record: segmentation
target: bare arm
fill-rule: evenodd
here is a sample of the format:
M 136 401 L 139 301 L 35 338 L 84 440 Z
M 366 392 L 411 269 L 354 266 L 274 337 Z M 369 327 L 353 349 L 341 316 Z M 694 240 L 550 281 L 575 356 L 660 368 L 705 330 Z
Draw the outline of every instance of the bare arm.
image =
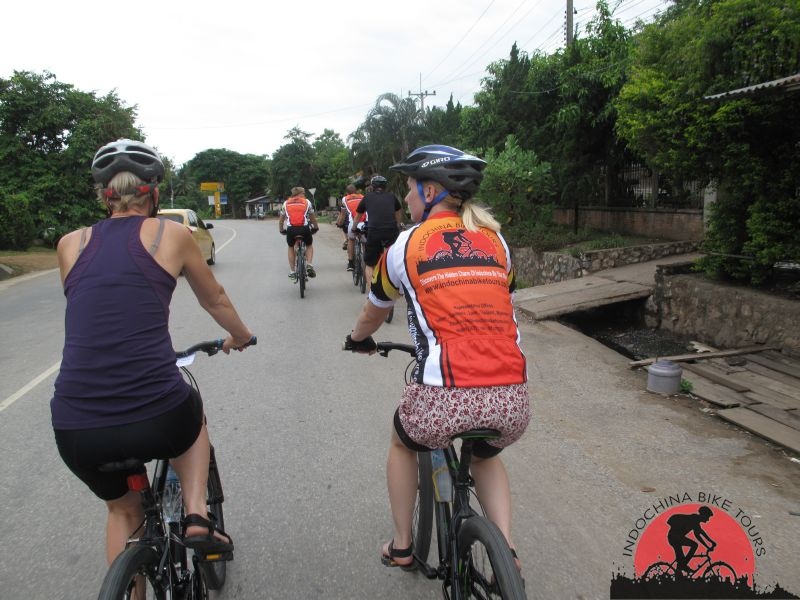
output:
M 351 334 L 351 338 L 355 341 L 362 341 L 377 331 L 383 323 L 392 307 L 386 308 L 382 308 L 375 306 L 371 301 L 367 300 L 364 305 Z
M 223 346 L 223 351 L 227 353 L 232 349 L 243 346 L 249 342 L 253 334 L 242 321 L 224 289 L 217 281 L 203 258 L 197 245 L 187 231 L 180 241 L 183 260 L 183 272 L 188 282 L 200 304 L 220 326 L 230 333 Z

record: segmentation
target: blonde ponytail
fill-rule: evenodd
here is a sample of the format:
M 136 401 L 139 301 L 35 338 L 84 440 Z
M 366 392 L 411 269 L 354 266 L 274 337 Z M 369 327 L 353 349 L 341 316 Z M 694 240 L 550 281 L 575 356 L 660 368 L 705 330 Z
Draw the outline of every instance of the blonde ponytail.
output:
M 489 209 L 482 205 L 475 203 L 472 199 L 462 202 L 460 212 L 465 228 L 469 231 L 476 231 L 483 226 L 496 232 L 500 231 L 501 227 L 500 223 L 493 217 Z

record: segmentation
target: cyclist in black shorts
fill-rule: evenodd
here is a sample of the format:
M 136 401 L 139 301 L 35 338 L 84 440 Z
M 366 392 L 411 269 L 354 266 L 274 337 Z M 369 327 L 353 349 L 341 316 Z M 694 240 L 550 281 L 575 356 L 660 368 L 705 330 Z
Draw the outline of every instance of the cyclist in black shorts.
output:
M 365 195 L 357 209 L 356 224 L 360 221 L 362 215 L 366 213 L 368 224 L 365 252 L 366 277 L 368 281 L 372 278 L 373 269 L 384 249 L 394 242 L 399 234 L 399 226 L 403 219 L 402 205 L 394 194 L 386 190 L 387 182 L 386 178 L 380 175 L 374 175 L 370 181 L 372 190 Z

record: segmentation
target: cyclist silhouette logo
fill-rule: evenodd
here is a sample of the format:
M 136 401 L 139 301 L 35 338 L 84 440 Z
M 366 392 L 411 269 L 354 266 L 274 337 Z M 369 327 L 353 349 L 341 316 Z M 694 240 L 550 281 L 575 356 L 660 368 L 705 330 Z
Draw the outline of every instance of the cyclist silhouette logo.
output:
M 499 267 L 500 265 L 496 259 L 496 250 L 487 236 L 479 232 L 470 232 L 463 228 L 455 228 L 442 231 L 428 237 L 425 243 L 424 259 L 419 261 L 419 273 L 455 267 L 463 268 L 470 267 Z
M 707 506 L 701 506 L 697 513 L 675 513 L 666 520 L 669 527 L 667 539 L 675 554 L 676 568 L 676 574 L 690 576 L 694 573 L 689 567 L 689 563 L 695 555 L 698 547 L 698 542 L 703 544 L 710 553 L 717 545 L 702 528 L 701 524 L 709 521 L 713 515 L 713 511 Z M 691 533 L 694 539 L 687 536 Z M 684 548 L 689 548 L 685 553 Z

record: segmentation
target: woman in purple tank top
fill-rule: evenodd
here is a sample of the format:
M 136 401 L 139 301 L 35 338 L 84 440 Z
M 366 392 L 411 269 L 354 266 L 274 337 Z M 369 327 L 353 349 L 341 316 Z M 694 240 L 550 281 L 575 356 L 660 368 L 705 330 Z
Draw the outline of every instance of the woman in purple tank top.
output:
M 181 481 L 186 515 L 185 545 L 202 545 L 205 552 L 233 550 L 233 540 L 209 521 L 206 512 L 206 490 L 210 445 L 200 398 L 180 377 L 168 329 L 169 307 L 178 276 L 183 273 L 201 305 L 228 333 L 222 351 L 245 348 L 252 337 L 221 285 L 215 279 L 187 228 L 176 222 L 154 218 L 158 209 L 158 185 L 164 174 L 163 163 L 154 149 L 138 141 L 120 139 L 101 148 L 94 157 L 92 171 L 99 197 L 108 209 L 109 218 L 62 237 L 57 252 L 66 301 L 64 355 L 50 408 L 56 440 L 63 461 L 108 507 L 106 555 L 109 563 L 123 550 L 128 536 L 140 526 L 144 518 L 138 493 L 127 490 L 127 472 L 100 473 L 97 465 L 134 457 L 142 460 L 169 458 Z

